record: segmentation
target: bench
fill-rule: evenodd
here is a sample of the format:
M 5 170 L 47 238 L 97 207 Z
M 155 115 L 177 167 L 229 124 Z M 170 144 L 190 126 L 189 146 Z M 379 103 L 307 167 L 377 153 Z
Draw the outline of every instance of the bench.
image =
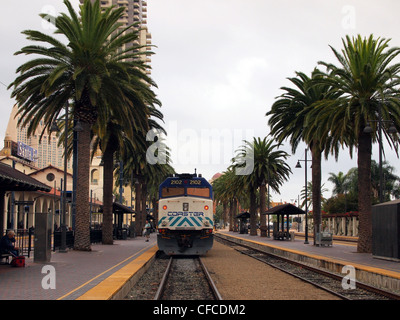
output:
M 0 264 L 2 260 L 5 259 L 6 261 L 7 262 L 2 264 L 9 264 L 9 258 L 13 256 L 9 253 L 1 253 L 0 256 Z
M 274 230 L 273 235 L 274 240 L 289 240 L 290 238 L 290 233 L 289 233 L 285 231 L 275 231 Z

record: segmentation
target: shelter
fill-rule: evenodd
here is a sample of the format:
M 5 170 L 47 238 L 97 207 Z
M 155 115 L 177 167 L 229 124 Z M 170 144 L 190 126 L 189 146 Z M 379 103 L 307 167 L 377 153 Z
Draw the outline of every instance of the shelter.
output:
M 291 204 L 282 204 L 284 205 L 279 205 L 269 209 L 263 214 L 270 215 L 277 215 L 277 225 L 274 224 L 274 229 L 273 233 L 274 239 L 280 239 L 289 238 L 289 216 L 294 215 L 305 214 L 305 212 L 299 208 Z M 285 218 L 286 215 L 286 232 L 284 223 Z
M 4 216 L 5 200 L 4 202 L 6 192 L 13 191 L 39 191 L 50 192 L 52 188 L 31 177 L 15 169 L 10 166 L 3 163 L 0 163 L 0 222 L 0 230 L 4 230 Z
M 239 233 L 242 234 L 247 234 L 248 232 L 248 225 L 247 227 L 248 220 L 250 217 L 250 213 L 246 211 L 247 212 L 243 212 L 235 217 L 239 220 Z
M 117 239 L 125 238 L 123 224 L 123 215 L 126 214 L 134 214 L 135 212 L 130 208 L 124 205 L 117 202 L 113 202 L 113 209 L 112 209 L 114 216 L 114 223 L 115 221 L 114 232 L 116 232 Z M 102 205 L 98 211 L 102 213 L 104 209 Z M 126 230 L 125 228 L 125 232 L 126 234 Z

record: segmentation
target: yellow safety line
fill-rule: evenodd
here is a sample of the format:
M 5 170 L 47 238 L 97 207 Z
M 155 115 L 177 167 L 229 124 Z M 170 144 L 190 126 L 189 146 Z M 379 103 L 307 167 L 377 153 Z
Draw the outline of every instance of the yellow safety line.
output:
M 86 282 L 73 290 L 64 295 L 57 299 L 57 300 L 61 300 L 75 292 L 101 276 L 106 273 L 122 264 L 128 260 L 139 254 L 154 245 L 150 245 L 142 249 L 136 253 L 117 264 L 113 266 L 96 276 Z
M 106 278 L 97 285 L 80 296 L 77 300 L 109 300 L 113 298 L 118 295 L 121 290 L 127 290 L 124 286 L 130 282 L 130 286 L 134 286 L 134 282 L 138 280 L 139 276 L 135 276 L 155 255 L 158 250 L 158 246 L 154 246 L 154 247 L 141 254 L 140 256 L 128 263 L 128 264 Z M 122 294 L 126 294 L 123 291 Z
M 220 233 L 230 237 L 242 240 L 277 249 L 303 255 L 320 260 L 324 260 L 329 262 L 340 263 L 344 265 L 351 265 L 358 269 L 388 276 L 398 279 L 400 279 L 400 274 L 398 271 L 394 271 L 381 268 L 353 262 L 347 260 L 334 257 L 330 256 L 323 256 L 316 254 L 306 252 L 279 246 L 271 244 L 243 238 L 224 233 Z

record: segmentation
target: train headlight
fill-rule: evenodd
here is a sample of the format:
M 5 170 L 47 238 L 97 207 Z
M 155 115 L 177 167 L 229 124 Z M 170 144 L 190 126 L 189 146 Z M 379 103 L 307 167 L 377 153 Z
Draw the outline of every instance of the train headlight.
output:
M 209 227 L 210 225 L 209 221 L 206 220 L 202 223 L 204 223 L 204 226 Z
M 208 210 L 209 208 L 208 204 L 207 206 L 206 204 L 204 207 L 205 210 Z
M 167 226 L 167 221 L 164 220 L 164 222 L 163 220 L 161 224 L 163 227 Z
M 163 210 L 167 210 L 167 206 L 165 204 L 162 208 Z

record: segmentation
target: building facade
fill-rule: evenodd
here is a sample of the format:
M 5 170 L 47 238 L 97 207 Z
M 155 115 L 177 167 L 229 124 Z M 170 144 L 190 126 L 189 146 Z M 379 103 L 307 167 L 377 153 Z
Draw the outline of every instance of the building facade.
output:
M 121 29 L 130 25 L 137 24 L 136 28 L 139 32 L 139 39 L 135 44 L 143 47 L 141 51 L 151 51 L 151 33 L 149 33 L 147 25 L 147 1 L 141 0 L 101 0 L 100 3 L 101 7 L 105 8 L 113 6 L 117 8 L 125 8 L 124 14 L 118 22 L 121 24 Z M 151 62 L 151 58 L 150 54 L 143 57 L 149 66 Z M 148 68 L 146 72 L 148 75 L 152 72 Z M 83 4 L 83 0 L 79 1 Z M 96 0 L 90 0 L 93 2 Z

